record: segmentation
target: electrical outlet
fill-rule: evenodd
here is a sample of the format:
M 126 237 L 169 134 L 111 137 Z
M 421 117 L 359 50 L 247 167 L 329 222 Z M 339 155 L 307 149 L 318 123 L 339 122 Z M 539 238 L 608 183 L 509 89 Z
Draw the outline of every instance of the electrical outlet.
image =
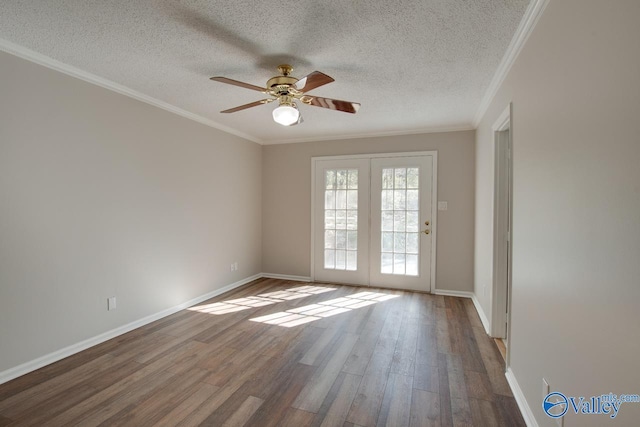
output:
M 448 202 L 446 201 L 438 201 L 438 210 L 441 211 L 447 211 L 448 207 Z
M 111 311 L 116 309 L 116 298 L 114 295 L 113 297 L 109 297 L 107 300 L 107 307 L 108 311 Z
M 237 271 L 238 271 L 238 262 L 236 262 L 238 261 L 234 262 L 234 270 Z

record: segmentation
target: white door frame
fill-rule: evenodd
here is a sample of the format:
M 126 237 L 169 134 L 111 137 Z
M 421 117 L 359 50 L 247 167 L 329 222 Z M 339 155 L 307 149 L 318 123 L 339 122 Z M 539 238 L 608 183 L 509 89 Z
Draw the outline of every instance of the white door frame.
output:
M 313 197 L 315 190 L 316 165 L 317 161 L 330 160 L 367 159 L 397 157 L 432 156 L 433 160 L 432 180 L 431 231 L 431 268 L 430 293 L 434 292 L 436 288 L 436 259 L 437 225 L 437 156 L 437 150 L 432 151 L 385 153 L 350 155 L 312 157 L 311 160 L 311 247 L 311 281 L 314 281 L 315 269 L 314 253 L 315 249 L 315 232 L 314 228 L 315 220 L 315 197 Z M 370 209 L 368 214 L 370 216 Z
M 511 118 L 512 106 L 511 102 L 492 127 L 494 134 L 494 169 L 495 173 L 494 178 L 493 249 L 493 279 L 490 303 L 490 328 L 491 336 L 497 338 L 505 338 L 509 343 L 510 328 L 506 326 L 510 323 L 511 300 L 512 246 L 513 238 L 510 225 L 512 221 L 512 164 L 511 145 L 513 132 Z M 504 139 L 508 134 L 508 140 Z

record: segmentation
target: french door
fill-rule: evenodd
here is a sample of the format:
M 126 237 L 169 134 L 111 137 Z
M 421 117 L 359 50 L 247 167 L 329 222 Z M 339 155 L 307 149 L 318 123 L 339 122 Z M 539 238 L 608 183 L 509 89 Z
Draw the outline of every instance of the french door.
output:
M 426 291 L 431 291 L 433 283 L 435 215 L 434 205 L 435 193 L 435 153 L 409 153 L 389 155 L 351 156 L 344 158 L 313 158 L 313 244 L 312 255 L 314 280 Z

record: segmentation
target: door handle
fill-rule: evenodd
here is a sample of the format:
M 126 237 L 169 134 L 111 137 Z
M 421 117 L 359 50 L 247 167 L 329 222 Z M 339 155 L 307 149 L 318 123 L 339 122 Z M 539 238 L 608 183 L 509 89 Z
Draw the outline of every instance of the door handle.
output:
M 428 226 L 430 225 L 430 223 L 427 219 L 427 221 L 425 221 L 425 225 Z
M 428 229 L 426 229 L 422 231 L 423 233 L 428 235 L 429 233 L 430 235 L 430 230 Z

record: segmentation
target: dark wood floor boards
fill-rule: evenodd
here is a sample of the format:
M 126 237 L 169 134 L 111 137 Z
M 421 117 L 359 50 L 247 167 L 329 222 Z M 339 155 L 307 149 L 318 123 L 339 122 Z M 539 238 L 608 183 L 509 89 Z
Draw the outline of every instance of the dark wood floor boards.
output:
M 334 344 L 331 353 L 327 355 L 323 361 L 316 370 L 313 376 L 301 391 L 294 403 L 292 407 L 310 412 L 317 413 L 319 409 L 337 377 L 342 369 L 347 358 L 351 352 L 358 339 L 357 335 L 350 333 L 340 334 L 338 339 Z
M 431 392 L 413 388 L 411 398 L 410 427 L 430 427 L 441 426 L 440 395 L 436 392 Z
M 96 373 L 100 373 L 117 364 L 118 359 L 112 355 L 106 354 L 57 376 L 47 381 L 43 382 L 5 399 L 0 404 L 0 412 L 2 415 L 12 419 L 17 418 L 22 414 L 28 414 L 31 408 L 44 402 L 53 397 L 64 393 L 75 384 L 80 384 L 85 383 L 90 377 Z
M 376 425 L 380 427 L 385 426 L 405 426 L 409 425 L 411 409 L 411 401 L 413 377 L 394 373 L 390 373 L 386 384 L 385 391 L 378 417 Z
M 368 364 L 363 375 L 361 383 L 346 421 L 361 425 L 375 425 L 385 389 L 399 334 L 403 312 L 399 297 L 388 301 L 390 308 Z
M 174 407 L 159 420 L 155 424 L 155 426 L 172 427 L 183 421 L 187 420 L 189 416 L 193 414 L 197 409 L 207 401 L 213 401 L 220 387 L 214 386 L 207 383 L 199 383 L 186 393 L 183 400 Z
M 493 341 L 486 335 L 471 300 L 409 292 L 316 283 L 310 284 L 274 279 L 260 279 L 244 287 L 142 327 L 0 386 L 0 426 L 78 425 L 195 426 L 361 427 L 384 426 L 525 426 L 504 376 L 504 363 Z M 331 316 L 301 319 L 313 321 L 295 326 L 261 323 L 254 319 L 285 312 L 289 314 L 321 313 L 327 301 L 350 304 L 350 295 L 375 292 L 395 297 Z M 205 305 L 232 301 L 228 311 L 206 313 Z M 317 286 L 323 292 L 302 294 L 305 286 Z M 272 299 L 268 305 L 252 302 Z

